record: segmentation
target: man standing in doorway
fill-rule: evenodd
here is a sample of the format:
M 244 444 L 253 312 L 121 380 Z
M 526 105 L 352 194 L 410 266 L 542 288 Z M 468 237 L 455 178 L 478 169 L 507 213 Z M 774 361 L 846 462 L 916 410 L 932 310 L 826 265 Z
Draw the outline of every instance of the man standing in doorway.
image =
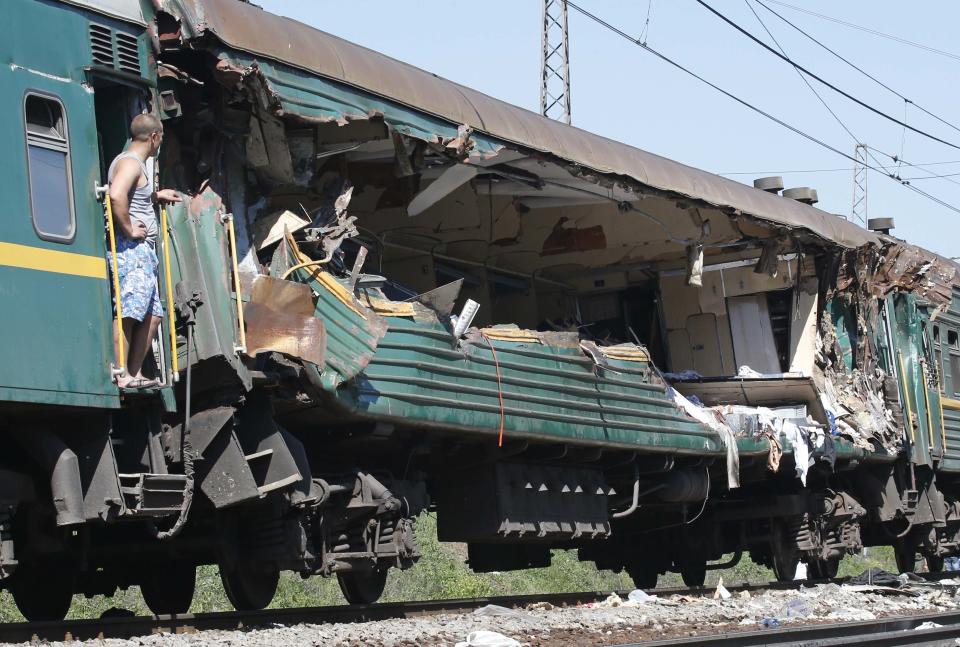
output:
M 156 250 L 158 223 L 154 202 L 178 202 L 182 200 L 176 191 L 169 189 L 154 192 L 154 178 L 156 159 L 163 137 L 163 125 L 157 117 L 151 114 L 139 114 L 130 123 L 131 142 L 127 150 L 114 159 L 108 171 L 109 193 L 117 234 L 117 268 L 121 294 L 113 296 L 120 301 L 123 318 L 121 326 L 128 354 L 126 364 L 126 374 L 117 378 L 119 388 L 142 388 L 156 386 L 157 382 L 142 376 L 142 366 L 164 313 L 161 303 L 158 285 L 158 258 Z

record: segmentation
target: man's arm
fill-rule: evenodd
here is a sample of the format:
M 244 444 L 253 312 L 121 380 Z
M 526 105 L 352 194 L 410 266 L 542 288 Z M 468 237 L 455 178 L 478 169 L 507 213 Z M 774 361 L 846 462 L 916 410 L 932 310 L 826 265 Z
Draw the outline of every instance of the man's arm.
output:
M 142 239 L 146 237 L 146 229 L 142 223 L 132 223 L 129 212 L 129 197 L 139 180 L 141 173 L 140 165 L 134 160 L 129 158 L 123 158 L 116 165 L 113 179 L 110 185 L 109 195 L 111 200 L 113 217 L 116 224 L 120 230 L 127 238 L 135 240 Z
M 179 192 L 173 189 L 163 189 L 155 192 L 154 197 L 157 202 L 164 203 L 174 203 L 181 202 L 182 198 L 179 193 Z

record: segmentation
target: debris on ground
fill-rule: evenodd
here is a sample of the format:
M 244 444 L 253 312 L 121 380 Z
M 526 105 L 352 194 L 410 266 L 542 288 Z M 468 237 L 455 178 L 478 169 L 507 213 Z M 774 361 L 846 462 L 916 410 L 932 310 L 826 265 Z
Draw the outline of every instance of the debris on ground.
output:
M 958 586 L 926 582 L 903 581 L 894 575 L 900 587 L 828 583 L 788 590 L 761 590 L 715 599 L 709 594 L 660 595 L 632 592 L 624 598 L 614 593 L 602 602 L 574 607 L 531 604 L 521 611 L 491 604 L 469 613 L 338 624 L 275 626 L 237 631 L 207 631 L 195 634 L 151 635 L 130 640 L 102 639 L 89 643 L 98 647 L 199 647 L 203 645 L 229 645 L 233 647 L 254 647 L 279 644 L 291 647 L 303 645 L 391 647 L 435 647 L 513 645 L 528 647 L 582 646 L 709 635 L 723 632 L 769 630 L 808 623 L 862 621 L 895 615 L 915 615 L 960 609 Z M 513 642 L 478 642 L 493 633 Z M 72 642 L 68 647 L 79 647 L 82 643 Z M 65 647 L 68 643 L 49 643 Z

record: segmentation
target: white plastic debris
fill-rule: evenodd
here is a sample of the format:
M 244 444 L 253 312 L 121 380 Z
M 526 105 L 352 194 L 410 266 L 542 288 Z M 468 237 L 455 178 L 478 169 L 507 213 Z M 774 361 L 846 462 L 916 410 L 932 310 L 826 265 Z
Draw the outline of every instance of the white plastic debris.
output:
M 919 625 L 914 628 L 914 630 L 923 630 L 939 628 L 943 626 L 943 625 L 936 623 L 932 621 L 925 621 Z
M 513 639 L 496 632 L 483 630 L 471 632 L 467 635 L 466 641 L 457 642 L 455 647 L 520 647 L 521 643 Z
M 643 591 L 638 589 L 630 591 L 627 597 L 627 601 L 639 604 L 642 604 L 650 602 L 654 602 L 658 599 L 656 595 L 650 595 Z
M 731 598 L 732 594 L 724 587 L 722 577 L 720 577 L 718 581 L 717 587 L 713 597 L 716 599 L 722 599 L 726 600 Z
M 517 618 L 522 618 L 527 617 L 525 613 L 521 611 L 494 604 L 489 604 L 478 608 L 472 612 L 473 615 L 484 616 L 501 616 Z

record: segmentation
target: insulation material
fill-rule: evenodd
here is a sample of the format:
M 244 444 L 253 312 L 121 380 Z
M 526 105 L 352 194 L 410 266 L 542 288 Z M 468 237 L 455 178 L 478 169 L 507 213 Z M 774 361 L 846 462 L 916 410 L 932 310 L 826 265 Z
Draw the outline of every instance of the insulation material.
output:
M 779 373 L 781 370 L 775 344 L 765 294 L 728 298 L 727 301 L 736 362 L 739 367 L 748 366 L 757 372 L 766 374 Z
M 699 406 L 688 399 L 678 391 L 672 388 L 668 388 L 668 393 L 673 399 L 676 405 L 688 415 L 715 431 L 721 438 L 726 449 L 726 462 L 728 487 L 732 489 L 740 487 L 739 474 L 739 455 L 735 435 L 729 426 L 719 419 L 715 412 Z

